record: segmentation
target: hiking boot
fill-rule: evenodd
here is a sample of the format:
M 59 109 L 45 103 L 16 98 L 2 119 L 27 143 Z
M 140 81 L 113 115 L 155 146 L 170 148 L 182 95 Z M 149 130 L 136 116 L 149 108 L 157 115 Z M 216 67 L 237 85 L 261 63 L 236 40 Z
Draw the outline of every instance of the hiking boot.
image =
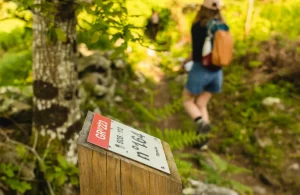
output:
M 203 121 L 199 124 L 198 123 L 197 131 L 196 129 L 197 134 L 206 134 L 211 130 L 211 126 Z
M 200 133 L 201 135 L 205 135 L 208 134 L 211 129 L 211 126 L 203 121 L 200 121 L 202 122 L 198 124 L 196 132 L 198 136 Z M 201 139 L 198 143 L 194 144 L 194 148 L 195 147 L 200 149 L 207 144 L 208 140 L 208 138 L 205 138 Z

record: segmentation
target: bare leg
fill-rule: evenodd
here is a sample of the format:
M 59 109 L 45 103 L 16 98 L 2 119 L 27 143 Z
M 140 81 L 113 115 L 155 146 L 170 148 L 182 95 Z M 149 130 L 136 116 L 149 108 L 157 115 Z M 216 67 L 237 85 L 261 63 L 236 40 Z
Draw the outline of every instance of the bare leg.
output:
M 196 104 L 199 109 L 201 114 L 202 114 L 202 118 L 205 122 L 209 123 L 209 117 L 207 109 L 207 105 L 209 101 L 212 96 L 213 95 L 209 92 L 203 91 L 205 92 L 203 92 L 198 96 L 196 100 Z
M 183 92 L 182 96 L 183 98 L 183 104 L 185 109 L 190 116 L 193 120 L 198 117 L 201 116 L 202 116 L 202 114 L 199 108 L 195 102 L 196 98 L 196 97 L 191 94 L 186 90 L 188 89 L 184 89 Z

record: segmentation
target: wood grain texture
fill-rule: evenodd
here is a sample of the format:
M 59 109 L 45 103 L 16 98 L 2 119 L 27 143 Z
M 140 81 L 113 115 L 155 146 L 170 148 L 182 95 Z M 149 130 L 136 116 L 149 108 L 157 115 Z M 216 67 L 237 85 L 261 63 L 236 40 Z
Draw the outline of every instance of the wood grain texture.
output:
M 132 164 L 122 160 L 121 163 L 121 183 L 122 195 L 133 195 L 134 193 L 133 189 L 133 185 L 136 185 L 132 182 L 131 178 L 132 166 L 133 166 Z
M 119 158 L 115 155 L 111 155 L 107 154 L 107 194 L 110 195 L 121 195 L 121 162 Z
M 131 176 L 131 180 L 133 184 L 133 189 L 134 195 L 140 195 L 138 194 L 146 195 L 150 195 L 150 192 L 149 187 L 150 189 L 149 182 L 149 171 L 137 166 L 132 166 Z
M 80 193 L 81 195 L 90 194 L 90 187 L 91 179 L 90 177 L 92 169 L 93 168 L 89 167 L 89 163 L 92 157 L 92 154 L 89 149 L 80 145 L 79 144 L 77 149 L 78 151 L 79 164 L 80 188 Z
M 80 179 L 80 189 L 81 195 L 92 195 L 107 194 L 106 191 L 106 155 L 94 151 L 79 145 L 78 146 L 79 161 Z
M 106 165 L 107 165 L 106 159 L 106 155 L 95 151 L 92 151 L 92 159 L 91 163 L 92 168 L 91 183 L 90 185 L 93 186 L 93 190 L 91 195 L 107 194 L 106 188 L 107 176 L 107 169 Z

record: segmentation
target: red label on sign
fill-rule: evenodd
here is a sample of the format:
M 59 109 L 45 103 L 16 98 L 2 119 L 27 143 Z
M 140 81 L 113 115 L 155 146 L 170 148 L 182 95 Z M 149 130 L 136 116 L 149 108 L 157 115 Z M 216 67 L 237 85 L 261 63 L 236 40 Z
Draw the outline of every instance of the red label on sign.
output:
M 87 141 L 91 143 L 106 149 L 108 149 L 109 145 L 111 122 L 111 120 L 99 114 L 95 113 L 94 116 L 92 123 Z

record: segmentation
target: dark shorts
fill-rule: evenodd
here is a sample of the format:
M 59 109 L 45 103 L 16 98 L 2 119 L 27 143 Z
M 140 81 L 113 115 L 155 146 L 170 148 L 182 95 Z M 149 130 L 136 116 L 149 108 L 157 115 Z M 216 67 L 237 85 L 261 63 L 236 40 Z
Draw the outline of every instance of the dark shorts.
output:
M 187 90 L 192 94 L 196 95 L 201 93 L 205 91 L 213 93 L 220 93 L 222 88 L 223 77 L 223 73 L 222 69 L 219 70 L 214 72 L 207 69 L 200 64 L 200 62 L 194 62 L 193 66 L 191 70 L 188 75 L 188 79 L 186 85 Z

